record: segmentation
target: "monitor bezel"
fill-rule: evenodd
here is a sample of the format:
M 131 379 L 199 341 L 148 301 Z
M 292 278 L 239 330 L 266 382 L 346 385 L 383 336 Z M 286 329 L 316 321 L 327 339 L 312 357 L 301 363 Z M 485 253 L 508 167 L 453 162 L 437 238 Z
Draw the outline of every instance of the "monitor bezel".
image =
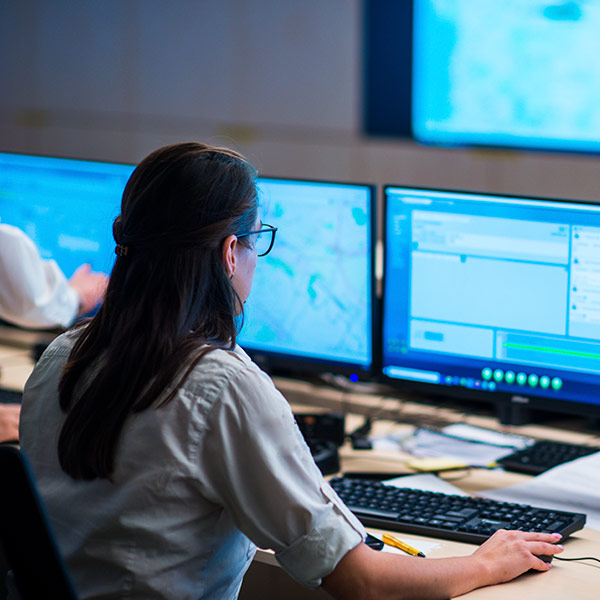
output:
M 381 347 L 379 336 L 381 331 L 380 318 L 381 313 L 376 274 L 376 258 L 378 234 L 377 227 L 377 185 L 372 183 L 336 179 L 322 179 L 287 177 L 260 174 L 257 178 L 257 185 L 261 179 L 285 182 L 294 182 L 314 184 L 339 185 L 368 189 L 369 193 L 369 205 L 370 217 L 368 223 L 370 230 L 369 256 L 371 309 L 370 314 L 371 362 L 369 366 L 326 358 L 311 357 L 292 353 L 285 353 L 247 347 L 240 341 L 240 345 L 261 368 L 273 375 L 295 377 L 318 377 L 326 373 L 347 376 L 357 375 L 359 381 L 372 381 L 379 371 L 379 354 Z
M 82 157 L 78 157 L 69 155 L 52 154 L 6 150 L 0 148 L 0 155 L 31 157 L 45 159 L 53 159 L 87 163 L 103 165 L 102 164 L 122 166 L 136 168 L 139 163 L 135 163 L 124 161 L 120 161 Z
M 600 403 L 596 405 L 568 399 L 560 396 L 552 397 L 528 394 L 523 389 L 516 393 L 469 388 L 461 386 L 451 386 L 390 377 L 384 373 L 384 332 L 386 309 L 386 294 L 387 276 L 386 263 L 388 251 L 388 189 L 402 189 L 438 193 L 447 193 L 471 195 L 489 198 L 504 198 L 508 199 L 547 202 L 567 206 L 571 204 L 580 204 L 600 207 L 600 202 L 587 200 L 485 192 L 474 190 L 416 186 L 400 184 L 383 184 L 382 189 L 382 210 L 383 226 L 381 230 L 383 274 L 381 284 L 381 315 L 380 319 L 381 329 L 379 335 L 381 346 L 379 356 L 378 381 L 403 392 L 422 398 L 434 398 L 438 400 L 472 401 L 495 406 L 501 416 L 511 414 L 512 409 L 519 411 L 535 410 L 579 417 L 596 418 L 600 417 Z M 509 418 L 508 423 L 513 423 Z

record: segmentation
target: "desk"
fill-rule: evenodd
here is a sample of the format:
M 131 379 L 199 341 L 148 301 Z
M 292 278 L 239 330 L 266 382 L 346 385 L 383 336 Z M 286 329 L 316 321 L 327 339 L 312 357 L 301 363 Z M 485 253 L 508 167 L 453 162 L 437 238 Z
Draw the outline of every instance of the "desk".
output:
M 306 383 L 276 378 L 276 384 L 296 409 L 309 411 L 317 406 L 339 411 L 356 411 L 347 416 L 348 431 L 362 423 L 363 415 L 377 414 L 389 418 L 374 423 L 374 433 L 381 435 L 408 425 L 400 425 L 391 419 L 404 415 L 417 420 L 421 413 L 426 420 L 434 414 L 449 421 L 460 420 L 476 425 L 499 429 L 498 422 L 490 417 L 458 415 L 450 409 L 441 410 L 408 402 L 400 404 L 398 400 L 357 394 L 347 394 L 331 389 L 321 389 Z M 470 600 L 503 600 L 507 598 L 535 600 L 563 600 L 570 597 L 579 600 L 596 600 L 600 595 L 600 564 L 590 561 L 578 563 L 554 561 L 552 569 L 546 573 L 527 573 L 508 583 L 475 590 L 461 597 Z M 311 593 L 289 578 L 279 566 L 271 552 L 259 550 L 243 584 L 240 600 L 259 598 L 266 600 L 284 598 L 292 600 L 331 598 L 323 590 Z M 403 462 L 411 457 L 395 452 L 369 451 L 356 451 L 346 444 L 340 451 L 342 470 L 413 473 Z M 472 469 L 459 478 L 451 472 L 445 475 L 456 486 L 470 494 L 524 482 L 529 476 L 498 470 Z M 540 425 L 521 427 L 500 427 L 504 430 L 517 432 L 536 437 L 582 443 L 598 444 L 598 436 L 592 432 L 568 430 Z M 566 539 L 564 556 L 600 556 L 600 531 L 585 528 Z M 471 554 L 477 546 L 444 540 L 439 548 L 432 550 L 427 556 L 432 559 Z M 372 533 L 381 537 L 382 530 L 368 528 Z M 408 538 L 418 539 L 419 535 L 407 534 Z
M 584 563 L 562 562 L 554 560 L 550 572 L 526 574 L 506 584 L 475 590 L 461 597 L 470 600 L 542 599 L 547 600 L 564 600 L 571 597 L 580 600 L 597 600 L 600 593 L 600 564 L 589 561 Z M 321 590 L 315 593 L 307 591 L 288 577 L 278 565 L 271 552 L 259 550 L 245 580 L 241 600 L 260 598 L 266 600 L 283 598 L 297 600 L 312 598 L 331 598 Z M 470 493 L 514 484 L 524 481 L 528 476 L 496 470 L 473 469 L 462 478 L 451 481 L 455 485 Z M 403 468 L 400 462 L 393 463 L 390 459 L 390 453 L 379 453 L 375 451 L 355 451 L 344 446 L 341 453 L 342 469 L 361 471 L 373 470 L 382 471 L 392 468 L 394 472 L 401 472 Z M 589 528 L 585 528 L 566 539 L 564 556 L 600 556 L 600 532 Z M 444 540 L 441 546 L 428 554 L 428 558 L 439 558 L 472 554 L 476 546 L 469 544 Z M 381 537 L 381 530 L 368 528 L 374 535 Z M 419 539 L 415 534 L 406 534 L 408 538 Z M 453 475 L 449 472 L 446 476 L 449 480 Z M 392 533 L 402 538 L 402 534 Z
M 22 390 L 25 383 L 33 367 L 33 361 L 31 357 L 31 351 L 25 348 L 6 346 L 0 346 L 0 386 L 10 389 L 18 390 Z
M 0 324 L 0 386 L 10 389 L 22 390 L 25 383 L 34 365 L 32 349 L 38 344 L 47 345 L 59 334 L 59 330 L 27 330 L 5 324 Z
M 348 416 L 348 428 L 352 429 L 362 422 L 364 413 L 388 418 L 375 423 L 376 431 L 382 434 L 392 428 L 403 427 L 391 419 L 403 415 L 409 420 L 417 420 L 422 413 L 425 419 L 433 412 L 450 420 L 460 420 L 487 427 L 499 427 L 493 418 L 458 415 L 450 411 L 421 406 L 415 403 L 402 403 L 400 414 L 398 400 L 355 394 L 347 394 L 331 389 L 316 389 L 307 383 L 277 379 L 276 383 L 290 401 L 311 410 L 318 406 L 333 410 L 352 411 Z M 579 600 L 597 600 L 600 588 L 600 566 L 595 563 L 569 563 L 554 561 L 551 572 L 526 574 L 509 583 L 473 591 L 462 597 L 471 600 L 522 599 L 563 600 L 570 597 Z M 331 597 L 323 591 L 310 592 L 292 580 L 278 565 L 271 552 L 260 550 L 245 579 L 240 600 L 271 599 L 301 600 L 305 598 L 324 599 Z M 409 457 L 396 452 L 358 451 L 344 446 L 341 451 L 342 470 L 368 471 L 413 472 L 402 462 Z M 21 390 L 33 366 L 29 350 L 24 347 L 0 346 L 0 385 Z M 474 469 L 452 483 L 469 493 L 505 486 L 523 481 L 527 476 L 495 470 Z M 582 443 L 598 443 L 596 434 L 588 432 L 569 431 L 543 426 L 530 426 L 517 428 L 505 427 L 507 431 L 512 430 L 529 435 Z M 586 528 L 567 539 L 565 544 L 567 556 L 600 556 L 600 532 Z M 442 545 L 429 554 L 430 559 L 470 554 L 476 546 L 444 540 Z M 376 534 L 382 534 L 377 530 L 371 530 Z

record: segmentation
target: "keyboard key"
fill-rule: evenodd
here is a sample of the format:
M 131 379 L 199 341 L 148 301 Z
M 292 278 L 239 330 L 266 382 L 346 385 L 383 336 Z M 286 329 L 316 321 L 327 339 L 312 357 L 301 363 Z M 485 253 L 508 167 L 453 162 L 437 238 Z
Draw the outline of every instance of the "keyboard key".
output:
M 388 519 L 392 521 L 397 521 L 400 513 L 381 510 L 370 508 L 357 506 L 355 507 L 349 506 L 350 510 L 354 512 L 359 515 Z
M 458 517 L 462 519 L 466 519 L 471 517 L 477 514 L 478 510 L 471 508 L 465 508 L 459 511 L 449 511 L 445 514 L 447 518 L 454 517 Z

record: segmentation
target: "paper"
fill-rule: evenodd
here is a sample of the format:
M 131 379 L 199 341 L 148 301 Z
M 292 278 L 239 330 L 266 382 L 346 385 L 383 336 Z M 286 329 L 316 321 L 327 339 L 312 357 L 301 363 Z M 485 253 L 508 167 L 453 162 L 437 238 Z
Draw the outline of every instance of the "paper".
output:
M 433 492 L 464 496 L 468 496 L 468 494 L 450 483 L 432 474 L 427 473 L 425 474 L 418 474 L 399 477 L 381 482 L 385 485 L 390 485 L 399 488 L 407 488 Z
M 510 433 L 483 428 L 463 423 L 456 423 L 443 427 L 441 430 L 444 434 L 468 441 L 478 442 L 496 446 L 518 449 L 524 448 L 534 443 L 533 438 L 519 434 Z
M 488 467 L 501 458 L 511 453 L 509 448 L 461 439 L 438 432 L 418 428 L 412 434 L 402 433 L 392 433 L 385 436 L 377 436 L 369 437 L 374 449 L 386 451 L 401 451 L 417 457 L 436 458 L 441 457 L 450 458 L 468 466 Z
M 587 514 L 586 526 L 596 529 L 600 529 L 600 452 L 599 452 L 558 466 L 522 484 L 483 492 L 478 495 L 499 500 L 528 504 L 538 507 Z
M 486 467 L 492 464 L 500 458 L 510 453 L 510 448 L 463 440 L 425 429 L 418 429 L 412 439 L 404 445 L 405 449 L 415 456 L 424 457 L 443 457 L 452 458 L 470 466 L 481 466 Z
M 369 440 L 372 443 L 373 449 L 387 451 L 405 451 L 405 447 L 413 437 L 413 432 L 405 432 L 395 431 L 383 436 L 369 436 Z

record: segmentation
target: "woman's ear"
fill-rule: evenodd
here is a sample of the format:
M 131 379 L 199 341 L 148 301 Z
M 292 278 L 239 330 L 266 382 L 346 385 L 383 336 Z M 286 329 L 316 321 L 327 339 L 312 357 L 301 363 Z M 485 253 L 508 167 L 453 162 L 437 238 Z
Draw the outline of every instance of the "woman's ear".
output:
M 235 251 L 238 241 L 238 237 L 232 234 L 225 239 L 223 243 L 222 249 L 223 265 L 228 276 L 231 280 L 235 272 L 236 266 L 236 260 Z

